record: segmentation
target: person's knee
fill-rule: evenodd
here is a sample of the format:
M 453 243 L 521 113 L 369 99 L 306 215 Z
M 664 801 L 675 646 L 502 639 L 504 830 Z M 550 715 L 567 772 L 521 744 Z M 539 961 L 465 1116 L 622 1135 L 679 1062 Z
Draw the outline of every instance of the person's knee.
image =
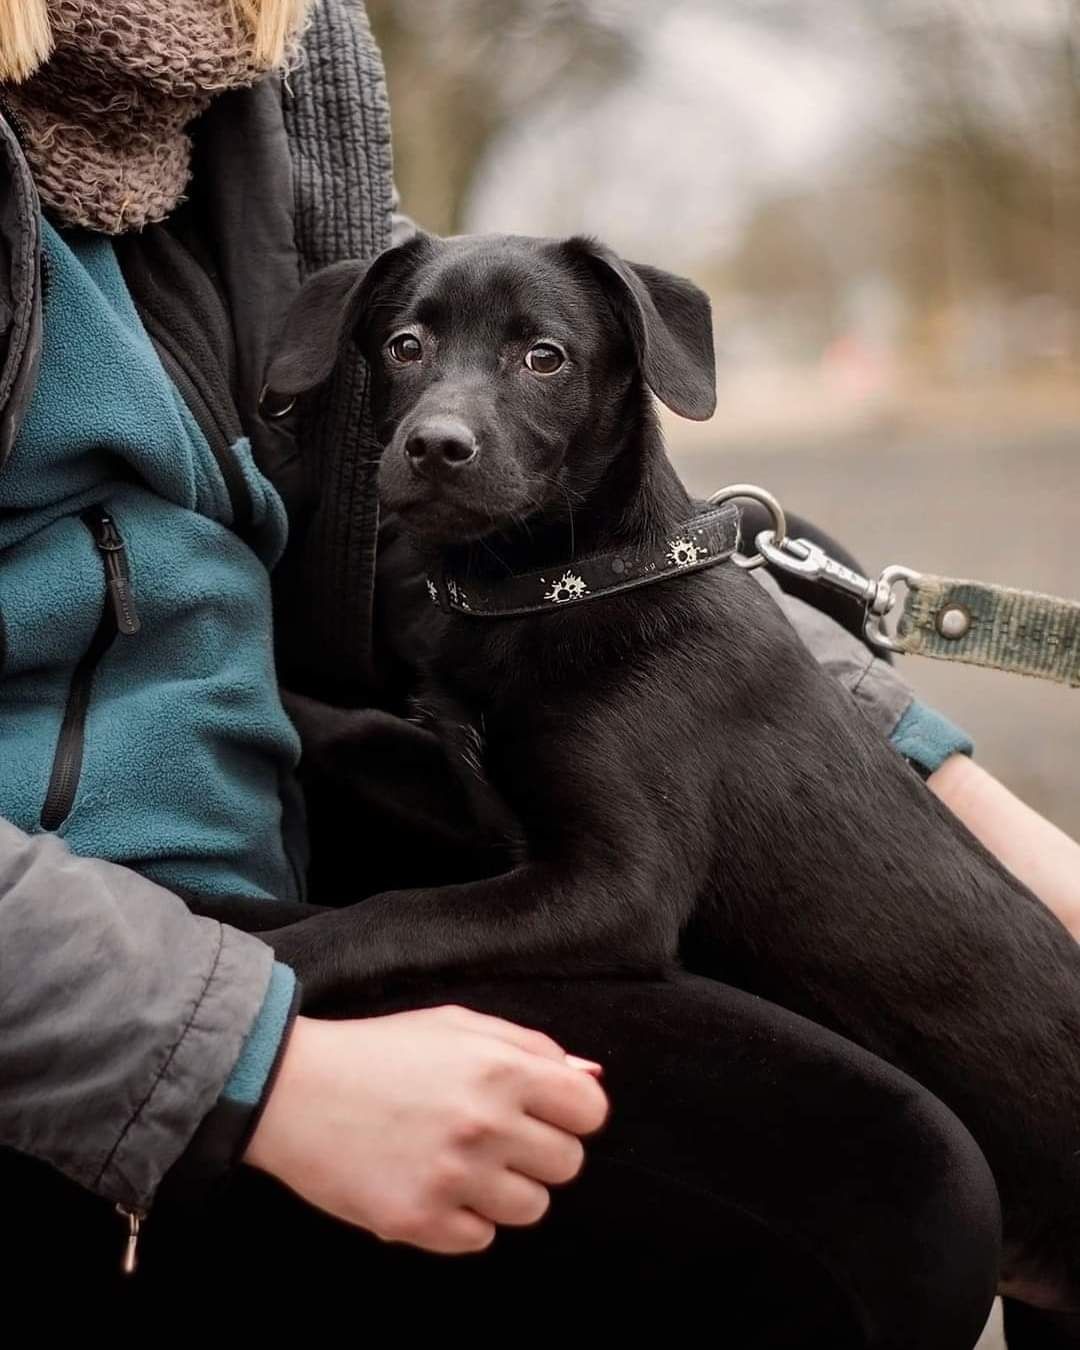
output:
M 875 1328 L 874 1346 L 903 1348 L 918 1345 L 921 1350 L 971 1350 L 988 1319 L 996 1291 L 1001 1255 L 1001 1218 L 997 1190 L 987 1162 L 974 1139 L 949 1109 L 927 1092 L 910 1097 L 895 1163 L 901 1170 L 907 1199 L 894 1215 L 881 1214 L 881 1223 L 892 1225 L 892 1270 L 883 1272 L 893 1283 L 894 1297 L 888 1300 L 890 1325 Z

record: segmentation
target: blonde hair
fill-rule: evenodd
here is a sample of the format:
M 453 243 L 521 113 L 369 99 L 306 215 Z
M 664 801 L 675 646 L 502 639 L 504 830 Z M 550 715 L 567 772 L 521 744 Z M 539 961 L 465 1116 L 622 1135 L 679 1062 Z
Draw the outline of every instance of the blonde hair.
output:
M 278 66 L 284 60 L 289 43 L 303 22 L 313 0 L 232 0 L 240 14 L 251 26 L 254 36 L 254 54 L 256 63 L 268 69 Z
M 16 82 L 26 79 L 47 59 L 52 47 L 52 35 L 49 21 L 47 0 L 0 0 L 0 82 Z M 270 69 L 280 64 L 284 58 L 290 41 L 300 26 L 312 0 L 230 0 L 239 15 L 252 31 L 254 57 L 257 65 Z
M 47 57 L 53 45 L 46 0 L 0 0 L 0 81 L 17 81 L 27 78 Z

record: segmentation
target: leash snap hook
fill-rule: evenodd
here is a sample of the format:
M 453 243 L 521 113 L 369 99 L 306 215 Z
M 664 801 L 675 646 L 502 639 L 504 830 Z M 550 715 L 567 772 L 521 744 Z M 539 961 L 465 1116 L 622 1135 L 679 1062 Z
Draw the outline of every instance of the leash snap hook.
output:
M 865 635 L 874 646 L 892 652 L 903 651 L 901 645 L 886 626 L 885 619 L 897 606 L 899 585 L 910 585 L 920 577 L 920 573 L 901 565 L 887 566 L 877 579 L 867 577 L 839 562 L 811 540 L 778 538 L 775 530 L 764 530 L 754 539 L 758 555 L 775 568 L 831 588 L 853 597 L 866 606 Z
M 889 598 L 880 579 L 876 581 L 861 574 L 834 559 L 820 546 L 808 539 L 777 539 L 774 530 L 764 530 L 756 536 L 755 545 L 769 564 L 781 570 L 830 587 L 852 596 L 881 613 L 888 612 Z

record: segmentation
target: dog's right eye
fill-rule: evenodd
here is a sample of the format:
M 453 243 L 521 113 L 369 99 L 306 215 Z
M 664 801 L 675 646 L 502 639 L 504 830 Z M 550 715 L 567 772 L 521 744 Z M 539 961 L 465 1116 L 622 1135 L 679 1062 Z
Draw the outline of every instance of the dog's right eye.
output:
M 391 338 L 387 345 L 386 349 L 392 360 L 400 364 L 407 364 L 421 361 L 423 354 L 423 348 L 422 344 L 415 334 L 408 332 L 398 334 Z
M 552 343 L 541 342 L 535 344 L 526 352 L 524 362 L 527 368 L 537 374 L 548 375 L 556 373 L 563 365 L 566 359 L 561 349 Z

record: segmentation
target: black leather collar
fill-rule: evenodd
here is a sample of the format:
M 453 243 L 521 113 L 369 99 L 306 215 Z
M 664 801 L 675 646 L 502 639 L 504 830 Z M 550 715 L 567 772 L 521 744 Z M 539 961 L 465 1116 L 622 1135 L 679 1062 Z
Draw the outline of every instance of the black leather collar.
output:
M 495 579 L 456 576 L 444 568 L 428 576 L 427 583 L 431 601 L 446 611 L 471 617 L 516 617 L 551 612 L 708 568 L 729 559 L 738 548 L 740 510 L 730 503 L 697 515 L 675 530 L 662 544 L 644 551 L 610 552 L 573 560 L 537 571 Z

